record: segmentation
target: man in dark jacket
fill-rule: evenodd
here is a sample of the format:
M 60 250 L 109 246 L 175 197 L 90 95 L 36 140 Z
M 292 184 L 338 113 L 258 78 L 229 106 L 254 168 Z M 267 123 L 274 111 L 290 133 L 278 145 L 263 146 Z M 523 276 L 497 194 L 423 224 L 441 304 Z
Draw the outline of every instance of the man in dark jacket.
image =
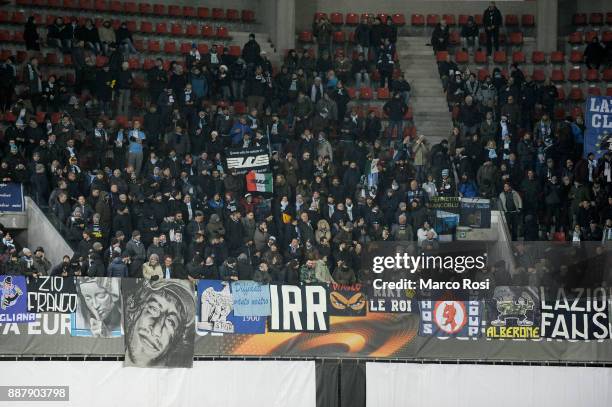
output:
M 383 108 L 384 112 L 389 118 L 389 124 L 388 129 L 390 137 L 393 133 L 393 129 L 397 129 L 397 137 L 401 137 L 403 130 L 403 118 L 406 113 L 408 108 L 401 98 L 401 94 L 395 92 L 393 97 L 390 101 L 386 102 Z
M 485 11 L 483 15 L 483 25 L 485 29 L 486 36 L 487 42 L 487 55 L 491 56 L 492 52 L 492 46 L 496 47 L 495 48 L 495 52 L 499 50 L 499 28 L 502 24 L 502 17 L 501 12 L 497 8 L 494 2 L 490 2 L 489 7 Z
M 255 34 L 251 33 L 248 41 L 243 47 L 242 53 L 242 57 L 245 61 L 249 67 L 253 67 L 259 61 L 261 50 L 260 46 L 255 39 Z
M 367 61 L 370 58 L 368 58 L 370 43 L 370 29 L 371 29 L 367 16 L 363 16 L 360 23 L 355 30 L 355 40 L 357 44 L 359 53 L 363 53 Z

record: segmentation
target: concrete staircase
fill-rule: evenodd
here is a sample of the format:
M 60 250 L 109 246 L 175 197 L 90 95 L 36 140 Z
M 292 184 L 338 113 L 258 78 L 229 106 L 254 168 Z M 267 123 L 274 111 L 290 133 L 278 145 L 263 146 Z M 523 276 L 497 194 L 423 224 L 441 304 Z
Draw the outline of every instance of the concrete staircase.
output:
M 426 45 L 430 39 L 426 37 L 398 37 L 397 47 L 401 68 L 410 84 L 412 89 L 411 106 L 412 106 L 417 134 L 424 134 L 432 146 L 448 136 L 452 127 L 452 118 L 447 105 L 446 99 L 438 73 L 436 61 L 431 47 Z

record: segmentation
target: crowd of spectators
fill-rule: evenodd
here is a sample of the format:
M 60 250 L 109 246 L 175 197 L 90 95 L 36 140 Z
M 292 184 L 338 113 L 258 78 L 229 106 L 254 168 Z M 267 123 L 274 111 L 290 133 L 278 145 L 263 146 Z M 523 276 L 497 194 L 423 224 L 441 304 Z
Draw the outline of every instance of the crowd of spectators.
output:
M 44 76 L 36 56 L 17 67 L 11 57 L 0 66 L 1 81 L 15 86 L 4 90 L 2 110 L 16 118 L 4 130 L 4 148 L 1 152 L 0 181 L 23 183 L 36 203 L 43 208 L 76 252 L 57 266 L 44 261 L 44 250 L 17 250 L 7 231 L 2 238 L 4 273 L 171 278 L 253 279 L 264 282 L 328 282 L 351 283 L 360 280 L 360 257 L 366 244 L 375 241 L 416 241 L 425 248 L 436 245 L 435 217 L 429 203 L 433 196 L 483 197 L 499 200 L 515 239 L 534 240 L 559 238 L 606 241 L 612 239 L 612 155 L 608 151 L 599 159 L 582 157 L 584 123 L 580 118 L 554 119 L 555 87 L 549 84 L 537 85 L 515 65 L 507 80 L 498 71 L 481 83 L 468 71 L 462 72 L 449 59 L 439 66 L 451 109 L 457 109 L 456 124 L 448 138 L 432 146 L 426 135 L 412 136 L 402 130 L 411 86 L 402 76 L 393 80 L 392 71 L 380 66 L 393 63 L 397 31 L 390 22 L 364 20 L 355 30 L 360 53 L 358 60 L 350 61 L 343 52 L 332 53 L 329 22 L 322 17 L 313 26 L 318 46 L 317 59 L 309 52 L 291 51 L 276 74 L 253 34 L 237 58 L 214 45 L 209 54 L 201 55 L 195 45 L 185 60 L 165 64 L 160 58 L 148 72 L 144 93 L 145 113 L 134 107 L 134 77 L 126 58 L 134 50 L 129 35 L 118 31 L 95 37 L 87 25 L 49 29 L 56 46 L 71 53 L 75 68 L 75 85 L 53 75 Z M 274 183 L 272 195 L 246 191 L 244 175 L 228 168 L 224 159 L 227 147 L 242 148 L 267 146 Z M 387 132 L 374 110 L 363 117 L 347 93 L 346 83 L 370 84 L 372 69 L 379 69 L 382 87 L 390 85 L 394 95 L 382 108 L 388 117 Z M 108 54 L 109 63 L 97 68 L 95 54 Z M 239 115 L 230 102 L 245 102 L 247 113 Z M 59 122 L 53 123 L 52 112 L 61 112 Z M 73 38 L 63 36 L 66 29 L 75 33 Z M 48 112 L 43 120 L 37 120 L 38 112 Z M 18 69 L 23 73 L 23 81 L 16 81 Z

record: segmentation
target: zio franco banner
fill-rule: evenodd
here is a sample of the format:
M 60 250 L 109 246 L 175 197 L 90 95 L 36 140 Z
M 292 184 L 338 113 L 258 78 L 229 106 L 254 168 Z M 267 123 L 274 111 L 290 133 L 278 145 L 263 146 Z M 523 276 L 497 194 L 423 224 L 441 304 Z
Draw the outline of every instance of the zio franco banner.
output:
M 540 287 L 541 315 L 541 336 L 547 338 L 569 340 L 595 340 L 611 338 L 610 312 L 610 296 L 609 289 L 599 287 L 593 289 L 583 288 L 548 290 Z
M 367 309 L 367 302 L 364 285 L 358 283 L 349 285 L 343 284 L 331 283 L 329 294 L 329 312 L 331 316 L 351 316 L 349 317 L 365 316 Z
M 198 306 L 196 327 L 198 331 L 208 331 L 221 333 L 250 334 L 261 334 L 265 332 L 265 317 L 257 316 L 236 316 L 234 312 L 234 299 L 231 292 L 229 283 L 221 280 L 199 280 L 197 286 L 197 300 Z
M 176 367 L 190 368 L 193 364 L 195 329 L 195 306 L 194 289 L 192 283 L 186 280 L 166 279 L 151 281 L 144 279 L 132 279 L 124 278 L 121 283 L 121 291 L 124 305 L 125 355 L 124 366 L 169 368 Z
M 237 174 L 243 175 L 252 170 L 256 172 L 269 172 L 269 166 L 270 162 L 269 151 L 267 147 L 253 147 L 249 148 L 226 148 L 226 162 L 229 169 L 235 169 Z
M 585 124 L 586 126 L 584 148 L 584 157 L 586 158 L 590 153 L 594 153 L 597 159 L 607 152 L 612 151 L 612 97 L 596 96 L 589 96 L 586 102 L 586 113 Z
M 540 337 L 540 303 L 537 289 L 532 287 L 521 287 L 499 286 L 495 288 L 493 298 L 486 302 L 487 321 L 486 334 L 487 338 L 520 339 L 535 339 Z
M 77 295 L 75 281 L 74 277 L 44 276 L 43 277 L 29 278 L 27 283 L 28 295 L 28 311 L 35 313 L 44 313 L 48 312 L 61 313 L 75 313 L 77 306 Z
M 271 284 L 270 291 L 272 311 L 268 323 L 268 330 L 272 332 L 325 332 L 329 331 L 329 290 L 327 285 L 306 285 L 302 286 L 286 285 L 277 285 Z
M 36 319 L 36 314 L 28 313 L 28 296 L 26 276 L 1 275 L 0 280 L 1 293 L 0 296 L 0 323 L 18 323 L 31 322 Z
M 234 316 L 269 316 L 271 313 L 269 285 L 260 283 L 253 281 L 233 281 L 231 284 L 231 293 L 233 298 Z
M 71 336 L 97 337 L 108 338 L 122 336 L 122 318 L 123 310 L 121 298 L 121 278 L 99 277 L 94 278 L 88 277 L 77 277 L 76 287 L 78 300 L 76 312 L 71 317 Z

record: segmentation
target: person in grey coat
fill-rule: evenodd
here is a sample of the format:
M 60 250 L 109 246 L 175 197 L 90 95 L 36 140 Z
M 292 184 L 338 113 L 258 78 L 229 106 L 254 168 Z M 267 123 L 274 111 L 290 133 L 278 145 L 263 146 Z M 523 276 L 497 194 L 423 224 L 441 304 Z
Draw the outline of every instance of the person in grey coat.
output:
M 137 277 L 140 275 L 143 263 L 146 261 L 146 250 L 143 243 L 140 240 L 140 232 L 136 230 L 132 232 L 132 239 L 127 243 L 126 248 L 126 252 L 130 259 L 129 276 L 132 277 Z

